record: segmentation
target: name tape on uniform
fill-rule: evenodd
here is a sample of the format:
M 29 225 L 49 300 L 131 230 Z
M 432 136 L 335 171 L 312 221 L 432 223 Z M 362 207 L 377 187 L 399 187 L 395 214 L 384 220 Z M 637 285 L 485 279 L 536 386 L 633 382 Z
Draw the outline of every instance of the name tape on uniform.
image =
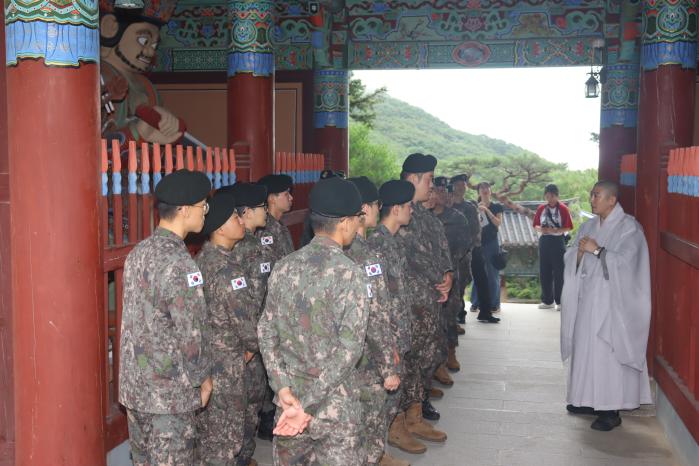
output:
M 372 284 L 367 284 L 367 294 L 369 298 L 373 298 Z
M 269 235 L 271 236 L 265 236 L 261 237 L 261 244 L 264 245 L 271 245 L 274 243 L 274 239 L 273 236 Z
M 382 272 L 381 265 L 377 263 L 378 264 L 373 264 L 366 266 L 365 267 L 366 272 L 369 277 L 380 275 L 382 274 Z
M 269 273 L 271 270 L 271 264 L 270 262 L 260 263 L 260 269 L 261 273 Z
M 187 275 L 188 286 L 191 287 L 198 286 L 203 284 L 203 277 L 201 272 L 199 271 L 200 272 L 191 273 Z
M 231 281 L 232 286 L 234 290 L 237 290 L 248 287 L 246 281 L 244 277 L 240 277 L 232 280 Z

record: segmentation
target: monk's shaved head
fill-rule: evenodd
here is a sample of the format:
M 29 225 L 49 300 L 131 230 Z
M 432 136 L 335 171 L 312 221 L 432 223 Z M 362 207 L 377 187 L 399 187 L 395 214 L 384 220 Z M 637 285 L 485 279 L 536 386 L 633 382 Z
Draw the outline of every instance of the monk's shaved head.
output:
M 599 188 L 603 190 L 608 197 L 614 197 L 618 199 L 619 187 L 615 182 L 606 180 L 600 180 L 595 184 L 593 188 Z

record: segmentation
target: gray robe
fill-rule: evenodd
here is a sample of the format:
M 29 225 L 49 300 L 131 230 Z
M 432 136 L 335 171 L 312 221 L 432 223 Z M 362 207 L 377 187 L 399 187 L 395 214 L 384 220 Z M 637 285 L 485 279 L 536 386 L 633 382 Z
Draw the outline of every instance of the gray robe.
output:
M 567 402 L 576 406 L 589 406 L 599 410 L 633 409 L 652 402 L 646 360 L 646 353 L 651 311 L 650 271 L 647 245 L 641 225 L 618 205 L 601 225 L 599 217 L 592 218 L 581 226 L 576 239 L 565 254 L 565 272 L 561 314 L 561 352 L 563 361 L 570 361 Z M 576 265 L 579 240 L 587 235 L 606 248 L 600 259 L 589 253 L 584 254 L 579 265 Z

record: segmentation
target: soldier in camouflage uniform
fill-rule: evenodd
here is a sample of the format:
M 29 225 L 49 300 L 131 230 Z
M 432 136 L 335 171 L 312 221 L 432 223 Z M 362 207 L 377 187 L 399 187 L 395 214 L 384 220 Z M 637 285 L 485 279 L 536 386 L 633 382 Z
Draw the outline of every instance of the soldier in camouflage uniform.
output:
M 396 236 L 399 228 L 409 224 L 412 210 L 412 201 L 415 190 L 414 186 L 406 181 L 393 180 L 383 184 L 380 189 L 381 213 L 381 222 L 369 237 L 369 244 L 377 250 L 385 259 L 384 276 L 393 302 L 390 307 L 393 312 L 391 320 L 391 328 L 397 342 L 400 361 L 400 376 L 402 380 L 420 380 L 419 370 L 413 365 L 405 364 L 407 354 L 411 349 L 412 316 L 411 303 L 411 294 L 407 287 L 407 263 L 402 246 Z M 405 413 L 400 412 L 404 382 L 399 389 L 388 394 L 384 409 L 384 421 L 389 428 L 388 443 L 409 453 L 416 454 L 425 453 L 426 446 L 420 442 L 405 428 Z M 400 461 L 394 459 L 394 465 L 401 465 Z M 408 375 L 408 370 L 414 371 Z
M 119 402 L 126 407 L 132 458 L 136 466 L 162 464 L 188 466 L 194 464 L 196 434 L 195 411 L 206 405 L 212 390 L 206 323 L 207 310 L 204 295 L 202 274 L 185 246 L 184 239 L 189 233 L 201 231 L 208 208 L 206 197 L 212 185 L 204 174 L 181 169 L 163 178 L 155 189 L 160 221 L 152 236 L 142 241 L 129 254 L 124 265 L 124 286 L 119 369 Z
M 362 200 L 362 215 L 358 232 L 347 253 L 365 272 L 371 283 L 373 296 L 369 314 L 365 349 L 358 368 L 361 383 L 362 423 L 362 441 L 365 445 L 368 465 L 380 464 L 384 466 L 400 464 L 388 454 L 384 454 L 387 429 L 384 409 L 387 391 L 396 391 L 400 384 L 400 361 L 396 338 L 391 326 L 397 312 L 390 307 L 395 303 L 390 298 L 385 278 L 386 261 L 368 242 L 366 238 L 368 228 L 375 228 L 378 222 L 379 206 L 379 193 L 374 184 L 366 177 L 348 178 L 359 190 Z
M 266 226 L 256 231 L 255 235 L 271 247 L 275 254 L 277 261 L 294 251 L 294 247 L 291 235 L 287 227 L 280 222 L 283 215 L 291 210 L 293 199 L 291 192 L 293 186 L 293 182 L 290 176 L 283 174 L 273 174 L 264 176 L 257 183 L 267 188 L 267 196 L 268 216 Z
M 422 407 L 428 402 L 427 395 L 431 386 L 431 380 L 443 357 L 440 347 L 441 329 L 440 324 L 442 303 L 446 302 L 452 283 L 452 270 L 446 238 L 437 229 L 439 222 L 421 203 L 427 200 L 432 186 L 433 173 L 437 162 L 434 157 L 421 154 L 412 154 L 405 159 L 401 177 L 415 186 L 412 218 L 409 225 L 400 228 L 398 232 L 408 264 L 407 284 L 412 294 L 413 327 L 412 334 L 412 348 L 406 360 L 406 364 L 412 364 L 419 369 L 421 375 L 420 380 L 405 380 L 405 397 L 403 405 L 406 410 L 406 427 L 414 435 L 425 440 L 441 442 L 446 441 L 446 434 L 435 429 L 423 419 Z
M 458 321 L 463 324 L 465 320 L 466 311 L 464 297 L 466 288 L 472 282 L 472 257 L 474 248 L 480 247 L 480 240 L 481 230 L 477 205 L 472 202 L 465 199 L 467 184 L 469 178 L 468 175 L 462 174 L 451 177 L 451 182 L 453 186 L 452 201 L 451 207 L 457 210 L 467 218 L 468 232 L 466 236 L 468 244 L 467 248 L 468 252 L 464 257 L 457 265 L 459 272 L 459 281 L 456 285 L 458 288 L 458 294 L 461 298 L 462 302 L 462 309 L 459 313 L 459 317 Z
M 267 192 L 265 186 L 247 183 L 236 183 L 231 190 L 235 200 L 235 206 L 245 226 L 245 237 L 233 248 L 232 260 L 242 266 L 250 280 L 250 287 L 255 301 L 248 310 L 251 319 L 257 323 L 261 314 L 267 291 L 267 282 L 276 256 L 269 246 L 253 234 L 259 229 L 263 228 L 268 218 L 266 207 Z M 267 383 L 266 375 L 260 354 L 257 351 L 247 364 L 245 373 L 247 397 L 247 406 L 245 420 L 244 442 L 238 457 L 237 466 L 257 465 L 252 458 L 256 447 L 255 438 L 259 421 L 259 414 L 265 398 Z
M 270 278 L 265 310 L 258 325 L 259 342 L 271 385 L 276 394 L 275 402 L 284 411 L 279 414 L 273 444 L 274 465 L 316 465 L 353 466 L 362 465 L 365 459 L 360 439 L 361 407 L 359 400 L 359 381 L 356 367 L 363 353 L 372 291 L 366 272 L 344 254 L 343 248 L 351 244 L 358 230 L 362 199 L 353 184 L 337 177 L 318 182 L 310 193 L 311 218 L 315 235 L 309 244 L 278 262 Z
M 432 211 L 442 223 L 444 227 L 449 246 L 452 264 L 459 264 L 463 262 L 470 245 L 468 234 L 468 223 L 465 217 L 455 209 L 447 206 L 451 188 L 446 177 L 438 177 L 434 179 L 435 189 L 435 204 Z M 459 285 L 452 287 L 446 307 L 446 319 L 448 346 L 447 368 L 455 372 L 461 369 L 455 354 L 455 349 L 458 345 L 457 322 L 458 314 L 463 308 L 463 297 L 459 295 Z M 461 280 L 461 270 L 457 269 L 455 275 L 455 284 L 459 284 Z
M 197 415 L 197 422 L 199 441 L 199 457 L 205 465 L 232 466 L 236 465 L 236 456 L 243 445 L 244 425 L 247 403 L 245 368 L 247 362 L 259 351 L 256 332 L 257 321 L 250 312 L 257 304 L 250 290 L 246 273 L 241 263 L 232 260 L 232 251 L 245 235 L 245 228 L 242 220 L 235 211 L 234 198 L 230 193 L 220 192 L 213 197 L 203 230 L 204 234 L 209 235 L 209 241 L 205 242 L 196 259 L 204 279 L 204 292 L 208 306 L 209 341 L 211 346 L 212 376 L 216 388 L 207 407 Z

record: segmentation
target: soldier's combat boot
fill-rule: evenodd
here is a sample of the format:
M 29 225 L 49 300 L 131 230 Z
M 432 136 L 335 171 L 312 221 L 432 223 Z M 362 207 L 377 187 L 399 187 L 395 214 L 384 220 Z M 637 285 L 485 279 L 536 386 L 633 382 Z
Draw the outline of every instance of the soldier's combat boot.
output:
M 422 417 L 425 419 L 435 421 L 439 420 L 441 417 L 440 413 L 436 410 L 427 397 L 422 403 Z
M 435 372 L 433 378 L 443 385 L 447 386 L 451 386 L 455 383 L 448 373 L 444 364 L 441 364 Z
M 448 350 L 448 358 L 446 364 L 447 369 L 452 372 L 456 372 L 460 371 L 460 364 L 456 358 L 455 350 L 455 346 L 450 346 Z
M 463 335 L 465 334 L 465 330 L 462 326 L 457 324 L 456 328 L 457 332 L 457 335 Z
M 419 454 L 423 453 L 427 450 L 426 446 L 417 440 L 407 429 L 405 423 L 405 413 L 399 413 L 394 420 L 390 427 L 388 437 L 388 443 L 393 446 L 411 454 Z
M 434 427 L 422 418 L 422 407 L 420 402 L 414 402 L 410 407 L 406 413 L 405 421 L 405 425 L 408 431 L 419 439 L 435 442 L 445 442 L 447 438 L 447 434 L 438 430 L 434 429 Z
M 384 453 L 379 463 L 379 466 L 412 466 L 408 462 L 403 460 L 392 457 L 388 453 Z
M 443 398 L 444 394 L 444 392 L 440 389 L 436 388 L 432 387 L 434 388 L 431 388 L 429 393 L 429 397 L 433 399 L 439 399 Z

